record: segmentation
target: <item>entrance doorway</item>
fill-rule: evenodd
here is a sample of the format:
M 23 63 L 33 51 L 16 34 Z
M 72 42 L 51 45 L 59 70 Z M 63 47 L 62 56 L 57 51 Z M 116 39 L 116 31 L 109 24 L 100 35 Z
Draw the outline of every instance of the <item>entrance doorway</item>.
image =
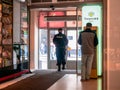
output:
M 39 69 L 55 69 L 57 68 L 56 63 L 56 56 L 55 45 L 53 43 L 53 39 L 54 35 L 58 33 L 58 28 L 63 28 L 64 30 L 64 32 L 62 33 L 66 34 L 69 41 L 68 45 L 66 49 L 67 49 L 66 54 L 66 65 L 67 69 L 74 70 L 76 70 L 77 66 L 77 60 L 78 56 L 80 61 L 81 59 L 81 54 L 79 50 L 77 49 L 80 48 L 77 44 L 78 34 L 78 30 L 77 32 L 78 28 L 80 32 L 81 26 L 81 20 L 77 21 L 77 19 L 75 19 L 79 16 L 77 15 L 81 16 L 81 12 L 80 10 L 78 14 L 78 12 L 75 6 L 72 10 L 71 8 L 66 10 L 64 8 L 60 10 L 52 11 L 40 11 L 39 14 Z M 80 25 L 79 25 L 80 27 L 77 26 L 77 23 L 78 21 Z

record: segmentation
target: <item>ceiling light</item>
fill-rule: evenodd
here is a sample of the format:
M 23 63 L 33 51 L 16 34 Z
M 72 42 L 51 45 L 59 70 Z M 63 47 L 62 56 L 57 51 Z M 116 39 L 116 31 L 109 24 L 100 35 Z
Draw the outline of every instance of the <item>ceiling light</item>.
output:
M 25 0 L 18 0 L 21 2 L 25 2 Z

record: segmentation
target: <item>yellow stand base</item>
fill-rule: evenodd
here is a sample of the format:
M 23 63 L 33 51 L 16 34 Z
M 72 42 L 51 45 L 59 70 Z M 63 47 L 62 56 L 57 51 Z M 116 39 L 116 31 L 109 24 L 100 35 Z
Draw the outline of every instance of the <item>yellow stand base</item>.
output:
M 91 75 L 90 78 L 97 79 L 98 75 L 97 77 L 97 70 L 96 69 L 92 69 L 91 71 Z

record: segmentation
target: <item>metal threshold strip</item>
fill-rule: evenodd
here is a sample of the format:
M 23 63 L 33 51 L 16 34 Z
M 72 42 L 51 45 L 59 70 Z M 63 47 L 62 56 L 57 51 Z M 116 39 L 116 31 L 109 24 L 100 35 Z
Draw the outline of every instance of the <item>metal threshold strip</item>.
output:
M 77 16 L 75 15 L 71 15 L 67 16 L 45 16 L 44 20 L 45 18 L 45 21 L 73 21 L 77 20 Z M 81 20 L 81 16 L 78 16 L 78 20 L 80 21 Z

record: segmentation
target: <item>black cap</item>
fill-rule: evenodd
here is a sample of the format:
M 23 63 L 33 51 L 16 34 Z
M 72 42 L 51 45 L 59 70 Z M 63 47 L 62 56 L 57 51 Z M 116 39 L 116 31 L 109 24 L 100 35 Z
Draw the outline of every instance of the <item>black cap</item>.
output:
M 91 23 L 87 23 L 86 26 L 88 27 L 92 27 L 92 24 Z

